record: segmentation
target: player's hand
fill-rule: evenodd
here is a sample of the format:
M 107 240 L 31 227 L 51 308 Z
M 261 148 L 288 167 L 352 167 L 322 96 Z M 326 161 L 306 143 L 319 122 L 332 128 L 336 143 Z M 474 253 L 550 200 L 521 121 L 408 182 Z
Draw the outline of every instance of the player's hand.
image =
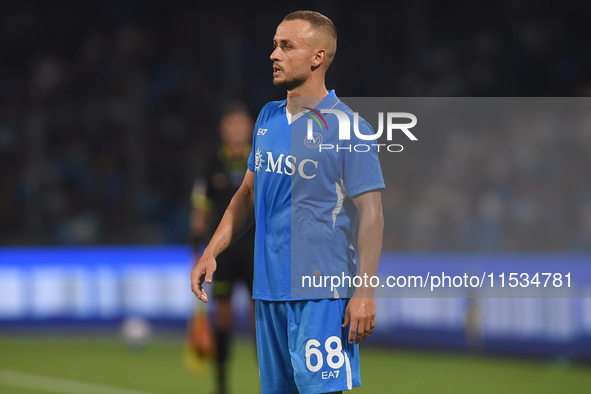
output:
M 213 274 L 215 272 L 217 265 L 215 258 L 209 253 L 205 251 L 195 266 L 191 273 L 191 290 L 197 297 L 199 299 L 205 303 L 208 303 L 208 297 L 204 290 L 203 285 L 204 282 L 211 283 Z
M 373 298 L 357 298 L 355 297 L 350 299 L 346 309 L 345 318 L 342 327 L 344 328 L 350 325 L 349 334 L 348 339 L 349 343 L 353 343 L 358 344 L 370 335 L 373 331 L 376 325 L 375 318 L 375 302 Z

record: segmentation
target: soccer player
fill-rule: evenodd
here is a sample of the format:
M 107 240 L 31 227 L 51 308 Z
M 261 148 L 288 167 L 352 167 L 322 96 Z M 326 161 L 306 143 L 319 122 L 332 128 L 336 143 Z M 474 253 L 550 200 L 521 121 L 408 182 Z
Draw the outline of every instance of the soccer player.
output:
M 358 344 L 373 332 L 375 325 L 375 306 L 372 286 L 307 289 L 303 288 L 303 275 L 321 279 L 327 274 L 358 275 L 362 277 L 376 275 L 382 243 L 383 221 L 380 190 L 384 185 L 376 149 L 365 152 L 327 148 L 340 144 L 350 146 L 362 141 L 352 132 L 349 141 L 339 141 L 339 119 L 333 110 L 342 111 L 353 121 L 353 113 L 325 85 L 325 74 L 336 53 L 336 29 L 330 19 L 314 11 L 297 11 L 286 16 L 277 28 L 273 43 L 275 48 L 271 55 L 274 85 L 287 89 L 287 100 L 269 103 L 261 110 L 254 128 L 253 145 L 243 183 L 228 206 L 219 226 L 191 275 L 192 290 L 201 301 L 208 302 L 208 296 L 203 290 L 203 281 L 211 283 L 217 256 L 236 239 L 256 220 L 254 285 L 253 294 L 256 304 L 256 335 L 262 393 L 277 394 L 337 393 L 360 385 Z M 374 134 L 370 126 L 359 118 L 358 131 L 363 134 Z M 355 273 L 355 253 L 359 258 Z
M 222 140 L 222 145 L 208 162 L 209 166 L 204 178 L 197 178 L 192 195 L 193 210 L 191 220 L 192 244 L 195 250 L 199 250 L 202 242 L 206 240 L 212 224 L 219 223 L 227 206 L 242 183 L 251 147 L 253 121 L 245 107 L 238 103 L 234 103 L 225 109 L 219 124 L 219 134 Z M 213 295 L 216 301 L 216 310 L 214 322 L 214 333 L 216 348 L 217 394 L 227 393 L 227 362 L 230 348 L 232 315 L 231 297 L 236 282 L 243 281 L 252 294 L 254 254 L 254 228 L 250 228 L 237 242 L 217 257 L 219 265 L 212 288 Z

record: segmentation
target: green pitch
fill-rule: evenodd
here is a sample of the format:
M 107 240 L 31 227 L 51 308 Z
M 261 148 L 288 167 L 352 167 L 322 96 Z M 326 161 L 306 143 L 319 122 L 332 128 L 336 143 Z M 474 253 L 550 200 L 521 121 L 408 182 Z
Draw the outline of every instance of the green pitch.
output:
M 182 364 L 182 344 L 180 340 L 155 341 L 142 352 L 132 352 L 124 343 L 115 339 L 75 338 L 70 339 L 9 337 L 0 337 L 0 394 L 37 394 L 45 392 L 56 392 L 88 394 L 140 394 L 213 393 L 211 369 L 199 374 L 189 372 Z M 502 393 L 536 394 L 551 393 L 591 393 L 591 366 L 571 364 L 513 360 L 441 353 L 374 349 L 361 347 L 362 385 L 352 393 L 451 393 L 455 394 Z M 246 394 L 259 392 L 258 373 L 253 345 L 246 342 L 238 342 L 231 363 L 231 393 Z

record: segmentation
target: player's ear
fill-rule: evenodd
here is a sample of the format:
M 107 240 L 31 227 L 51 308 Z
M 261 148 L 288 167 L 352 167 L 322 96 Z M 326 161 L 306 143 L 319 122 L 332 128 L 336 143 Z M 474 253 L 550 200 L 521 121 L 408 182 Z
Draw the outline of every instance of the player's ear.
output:
M 314 69 L 318 67 L 325 61 L 326 57 L 326 50 L 324 49 L 318 49 L 314 54 L 312 60 L 312 66 Z

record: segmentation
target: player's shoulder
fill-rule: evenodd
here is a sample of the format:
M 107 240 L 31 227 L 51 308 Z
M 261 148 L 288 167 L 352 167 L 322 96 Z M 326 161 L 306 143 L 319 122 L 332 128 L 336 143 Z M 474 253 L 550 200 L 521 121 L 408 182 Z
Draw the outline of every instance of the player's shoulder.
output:
M 271 118 L 280 114 L 284 111 L 286 100 L 280 101 L 272 101 L 264 105 L 258 115 L 257 120 L 257 124 L 265 123 Z
M 333 108 L 341 111 L 347 114 L 352 116 L 353 114 L 353 110 L 344 102 L 340 99 L 337 99 L 339 100 L 335 103 Z
M 341 111 L 345 113 L 352 119 L 355 113 L 355 111 L 349 107 L 346 103 L 340 100 L 339 100 L 333 108 Z M 365 120 L 360 116 L 359 115 L 359 120 L 365 122 Z
M 271 114 L 277 111 L 281 111 L 283 106 L 285 108 L 286 100 L 282 100 L 280 101 L 271 101 L 264 105 L 260 112 L 261 116 L 263 114 Z
M 356 112 L 352 109 L 345 103 L 340 100 L 334 107 L 334 109 L 340 110 L 348 116 L 350 120 L 352 128 L 355 121 L 356 122 L 360 132 L 363 134 L 374 134 L 373 128 L 361 115 L 357 114 L 357 120 L 355 120 L 355 116 Z

